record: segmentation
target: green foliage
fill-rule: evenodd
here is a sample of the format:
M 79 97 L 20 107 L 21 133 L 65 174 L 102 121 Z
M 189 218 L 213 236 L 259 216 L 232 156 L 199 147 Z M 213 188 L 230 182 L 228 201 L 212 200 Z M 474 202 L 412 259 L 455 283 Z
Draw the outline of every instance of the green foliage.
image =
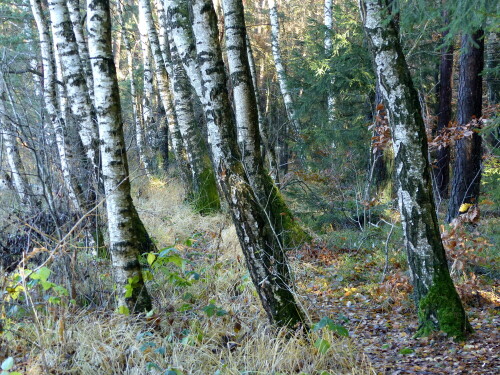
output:
M 315 324 L 312 328 L 313 331 L 318 331 L 326 327 L 329 330 L 338 334 L 338 335 L 347 337 L 349 336 L 349 332 L 348 331 L 345 327 L 341 325 L 335 324 L 333 320 L 327 317 L 323 317 L 319 322 Z
M 1 365 L 1 370 L 0 375 L 21 375 L 21 373 L 16 371 L 10 371 L 14 366 L 14 359 L 13 357 L 9 357 L 3 361 Z

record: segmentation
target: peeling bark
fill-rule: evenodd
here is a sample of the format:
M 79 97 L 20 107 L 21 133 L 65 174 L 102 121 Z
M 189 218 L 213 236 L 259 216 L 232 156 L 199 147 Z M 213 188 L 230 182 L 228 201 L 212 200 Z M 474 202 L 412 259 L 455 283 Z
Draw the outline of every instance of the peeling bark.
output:
M 138 215 L 131 198 L 128 164 L 125 146 L 118 85 L 111 44 L 111 25 L 109 1 L 105 0 L 87 0 L 88 19 L 89 51 L 94 81 L 95 106 L 99 125 L 100 147 L 102 158 L 102 167 L 106 197 L 106 207 L 108 215 L 108 224 L 114 279 L 118 287 L 118 306 L 127 307 L 130 312 L 142 312 L 146 310 L 150 310 L 152 306 L 150 297 L 145 287 L 139 260 L 139 254 L 156 250 Z
M 219 133 L 212 139 L 221 139 L 220 145 L 211 144 L 222 157 L 214 165 L 221 186 L 230 208 L 249 271 L 262 303 L 270 321 L 275 324 L 293 326 L 304 322 L 304 318 L 295 300 L 290 272 L 284 250 L 280 245 L 277 235 L 270 224 L 268 216 L 254 193 L 242 162 L 236 138 L 236 130 L 231 111 L 226 84 L 226 77 L 218 38 L 217 19 L 211 0 L 193 0 L 193 30 L 196 40 L 196 48 L 201 71 L 205 103 L 211 102 L 210 106 L 206 105 L 204 109 L 207 117 L 213 118 L 215 126 L 208 131 Z
M 395 166 L 400 212 L 411 278 L 420 321 L 420 334 L 427 334 L 434 330 L 441 330 L 456 338 L 463 339 L 472 330 L 450 276 L 444 248 L 441 240 L 432 191 L 431 173 L 428 157 L 428 149 L 424 124 L 417 92 L 414 87 L 399 41 L 398 33 L 393 21 L 387 22 L 386 0 L 360 0 L 359 5 L 366 33 L 370 42 L 377 75 L 388 112 L 393 139 L 393 146 L 395 157 Z

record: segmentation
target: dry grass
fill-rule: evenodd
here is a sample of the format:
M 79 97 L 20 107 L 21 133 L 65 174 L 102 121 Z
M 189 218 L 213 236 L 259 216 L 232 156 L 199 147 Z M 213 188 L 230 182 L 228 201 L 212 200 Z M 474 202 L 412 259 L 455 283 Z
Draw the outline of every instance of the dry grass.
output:
M 153 180 L 149 185 L 142 180 L 134 184 L 134 200 L 149 232 L 155 237 L 160 248 L 176 244 L 179 254 L 189 261 L 185 271 L 196 271 L 201 277 L 190 286 L 177 286 L 168 281 L 168 272 L 183 272 L 172 265 L 154 270 L 148 287 L 155 300 L 155 315 L 150 317 L 135 317 L 119 315 L 112 312 L 109 304 L 114 298 L 107 264 L 82 256 L 78 269 L 78 293 L 85 296 L 80 302 L 80 306 L 54 307 L 42 303 L 37 311 L 39 321 L 35 321 L 33 313 L 28 313 L 21 319 L 13 320 L 7 328 L 10 339 L 4 343 L 17 363 L 24 362 L 21 369 L 26 374 L 165 374 L 168 368 L 180 370 L 182 374 L 322 374 L 375 374 L 369 364 L 350 338 L 336 337 L 331 331 L 290 333 L 283 330 L 277 331 L 269 326 L 248 275 L 234 229 L 226 215 L 220 214 L 202 217 L 195 214 L 183 201 L 182 189 L 176 181 Z M 319 353 L 313 343 L 320 337 L 332 343 L 330 348 L 325 354 Z M 211 304 L 224 311 L 220 316 L 207 314 L 206 307 Z M 189 245 L 183 245 L 186 238 L 195 238 Z M 305 271 L 296 269 L 298 275 Z

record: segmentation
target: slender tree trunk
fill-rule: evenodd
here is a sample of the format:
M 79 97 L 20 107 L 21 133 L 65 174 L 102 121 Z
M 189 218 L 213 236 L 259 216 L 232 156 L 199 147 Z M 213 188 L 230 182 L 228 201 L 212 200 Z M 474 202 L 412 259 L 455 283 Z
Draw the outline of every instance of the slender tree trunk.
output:
M 179 129 L 186 146 L 187 156 L 191 166 L 193 185 L 193 202 L 196 209 L 203 213 L 213 212 L 220 209 L 220 203 L 214 171 L 210 160 L 200 127 L 196 120 L 192 102 L 191 87 L 189 79 L 180 60 L 175 44 L 172 39 L 168 44 L 170 54 L 172 69 L 171 79 L 175 110 L 179 126 Z
M 251 277 L 270 321 L 279 325 L 293 326 L 304 321 L 302 313 L 296 304 L 292 287 L 292 282 L 284 251 L 279 242 L 277 236 L 269 222 L 267 215 L 254 193 L 247 178 L 236 139 L 236 129 L 234 124 L 226 86 L 226 77 L 218 38 L 217 19 L 211 0 L 193 0 L 193 30 L 196 40 L 196 48 L 200 65 L 205 103 L 211 102 L 211 106 L 205 106 L 205 112 L 210 111 L 206 116 L 214 118 L 215 126 L 208 130 L 220 133 L 215 137 L 221 139 L 220 145 L 212 144 L 212 148 L 218 148 L 214 153 L 222 156 L 214 166 L 221 186 L 230 208 Z
M 39 207 L 39 202 L 36 198 L 32 190 L 27 178 L 17 145 L 17 134 L 14 126 L 8 116 L 5 105 L 6 95 L 4 85 L 6 84 L 2 76 L 0 80 L 0 132 L 2 136 L 5 148 L 7 159 L 12 175 L 12 181 L 16 192 L 22 204 L 34 208 Z
M 105 0 L 87 0 L 89 51 L 91 60 L 94 83 L 95 106 L 99 125 L 99 137 L 102 160 L 102 167 L 106 197 L 110 243 L 110 248 L 115 282 L 119 287 L 118 304 L 119 308 L 125 307 L 131 312 L 140 312 L 151 309 L 151 300 L 145 287 L 140 264 L 138 259 L 141 253 L 155 251 L 155 247 L 138 215 L 131 199 L 129 173 L 123 131 L 118 83 L 113 59 L 111 39 L 111 25 L 109 1 Z
M 333 8 L 334 0 L 324 0 L 324 25 L 326 29 L 325 32 L 324 48 L 325 52 L 325 57 L 330 58 L 332 54 L 333 50 L 332 36 L 333 30 Z M 327 110 L 328 120 L 330 127 L 335 119 L 335 99 L 334 94 L 332 88 L 334 81 L 333 77 L 330 82 L 330 86 L 328 90 L 327 105 Z
M 438 113 L 437 131 L 442 132 L 449 124 L 452 119 L 452 98 L 453 62 L 454 46 L 452 41 L 448 46 L 444 46 L 441 51 L 441 60 L 439 70 L 439 90 Z M 436 168 L 434 171 L 435 181 L 438 194 L 442 198 L 448 198 L 449 177 L 450 151 L 448 145 L 437 150 L 437 157 Z M 446 30 L 441 36 L 444 41 L 448 32 Z M 446 15 L 445 22 L 448 23 Z
M 207 102 L 202 90 L 202 78 L 196 55 L 196 48 L 192 30 L 190 26 L 191 21 L 188 17 L 189 11 L 189 2 L 180 0 L 164 0 L 167 12 L 167 17 L 171 33 L 181 61 L 186 72 L 190 80 L 192 86 L 205 109 L 211 105 L 210 101 Z M 220 150 L 220 134 L 215 130 L 216 126 L 212 111 L 204 111 L 207 128 L 211 154 L 215 166 L 222 155 L 216 153 Z
M 292 129 L 296 132 L 300 130 L 299 122 L 295 110 L 294 104 L 289 87 L 288 86 L 285 68 L 283 62 L 279 40 L 280 39 L 279 20 L 277 6 L 275 0 L 268 0 L 269 14 L 271 26 L 271 41 L 272 53 L 281 93 L 284 103 L 288 119 Z
M 461 203 L 477 203 L 479 197 L 481 174 L 482 142 L 482 137 L 477 131 L 481 125 L 478 121 L 482 115 L 482 73 L 484 65 L 484 30 L 479 30 L 471 35 L 466 34 L 462 36 L 462 51 L 459 62 L 459 79 L 457 113 L 458 124 L 463 127 L 469 124 L 472 135 L 464 137 L 456 142 L 456 157 L 453 172 L 452 188 L 446 220 L 450 223 L 458 214 Z
M 78 47 L 78 51 L 82 65 L 83 71 L 85 76 L 87 87 L 91 101 L 93 102 L 93 82 L 92 71 L 88 51 L 87 42 L 82 25 L 82 21 L 79 0 L 67 0 L 67 4 L 75 38 Z
M 269 131 L 261 106 L 261 100 L 258 87 L 256 68 L 250 41 L 247 33 L 246 36 L 246 42 L 248 61 L 255 95 L 255 99 L 257 103 L 257 112 L 258 116 L 259 130 L 262 142 L 262 154 L 263 158 L 267 157 L 270 167 L 271 174 L 275 182 L 279 183 L 278 174 L 278 165 L 274 148 L 270 143 L 269 138 Z
M 283 198 L 277 189 L 264 166 L 264 162 L 261 152 L 257 103 L 251 75 L 246 42 L 246 30 L 242 0 L 222 0 L 225 18 L 225 26 L 226 46 L 230 76 L 233 90 L 236 127 L 241 138 L 239 143 L 243 164 L 255 194 L 258 198 L 261 206 L 266 210 L 269 220 L 269 224 L 277 235 L 279 243 L 282 247 L 287 248 L 299 245 L 308 237 L 295 221 Z
M 42 8 L 40 0 L 31 0 L 31 8 L 38 28 L 43 68 L 43 94 L 45 105 L 45 109 L 47 113 L 54 131 L 61 169 L 65 187 L 68 193 L 69 198 L 75 208 L 79 211 L 83 208 L 80 201 L 83 197 L 82 188 L 74 175 L 70 170 L 70 161 L 72 158 L 71 147 L 69 143 L 69 139 L 66 133 L 66 122 L 64 116 L 57 103 L 56 88 L 56 69 L 52 43 L 48 26 Z
M 173 104 L 172 92 L 170 90 L 167 69 L 167 65 L 164 60 L 162 54 L 157 33 L 153 21 L 150 0 L 139 0 L 139 12 L 140 24 L 143 24 L 147 32 L 153 58 L 155 69 L 155 74 L 161 99 L 166 112 L 169 129 L 172 139 L 172 147 L 174 151 L 185 187 L 188 192 L 188 196 L 192 196 L 193 187 L 192 172 L 190 164 L 187 155 L 186 145 L 183 142 Z
M 488 73 L 486 77 L 488 100 L 490 106 L 498 105 L 500 102 L 500 72 L 499 68 L 500 60 L 500 32 L 491 31 L 488 36 L 487 45 L 487 56 L 486 65 Z M 492 145 L 496 148 L 500 148 L 500 127 L 497 127 L 491 134 L 489 138 Z
M 432 191 L 432 185 L 425 129 L 417 92 L 414 87 L 399 41 L 398 33 L 393 21 L 387 22 L 386 8 L 388 3 L 383 0 L 360 0 L 359 5 L 366 33 L 370 41 L 375 63 L 375 67 L 388 112 L 392 132 L 396 174 L 400 210 L 407 255 L 420 324 L 419 334 L 428 334 L 433 330 L 441 330 L 454 337 L 462 339 L 472 330 L 450 276 L 445 253 L 441 240 Z
M 93 167 L 94 171 L 94 181 L 97 181 L 99 170 L 99 164 L 97 150 L 97 141 L 98 137 L 97 126 L 93 118 L 94 109 L 91 102 L 81 59 L 79 53 L 68 10 L 65 0 L 49 0 L 49 6 L 53 36 L 62 67 L 64 82 L 71 110 L 75 123 L 80 125 L 79 133 L 84 146 L 89 161 Z

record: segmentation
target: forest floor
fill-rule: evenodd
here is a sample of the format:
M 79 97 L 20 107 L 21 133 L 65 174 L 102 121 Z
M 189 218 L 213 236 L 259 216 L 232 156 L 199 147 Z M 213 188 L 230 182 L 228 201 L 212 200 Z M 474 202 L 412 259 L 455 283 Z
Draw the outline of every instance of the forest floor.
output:
M 150 183 L 135 183 L 134 196 L 141 218 L 161 249 L 150 267 L 148 287 L 154 299 L 155 313 L 147 316 L 132 317 L 112 312 L 114 295 L 107 262 L 83 253 L 71 267 L 74 301 L 68 304 L 54 285 L 68 285 L 67 269 L 56 264 L 50 266 L 52 286 L 42 289 L 38 283 L 25 284 L 25 291 L 12 300 L 12 276 L 3 276 L 0 285 L 4 298 L 1 312 L 0 361 L 10 356 L 16 361 L 13 369 L 23 374 L 147 374 L 258 375 L 300 374 L 304 375 L 357 374 L 494 374 L 500 373 L 500 310 L 498 249 L 488 236 L 500 225 L 498 218 L 491 217 L 473 227 L 447 229 L 445 240 L 455 245 L 449 254 L 452 273 L 474 331 L 466 342 L 455 342 L 439 332 L 424 338 L 415 338 L 417 320 L 399 231 L 395 230 L 389 242 L 391 227 L 332 232 L 288 253 L 297 286 L 297 298 L 314 328 L 310 333 L 291 333 L 269 327 L 249 277 L 233 226 L 226 215 L 220 214 L 203 217 L 194 213 L 183 201 L 182 188 L 174 181 L 155 180 Z M 490 228 L 482 234 L 480 228 Z

